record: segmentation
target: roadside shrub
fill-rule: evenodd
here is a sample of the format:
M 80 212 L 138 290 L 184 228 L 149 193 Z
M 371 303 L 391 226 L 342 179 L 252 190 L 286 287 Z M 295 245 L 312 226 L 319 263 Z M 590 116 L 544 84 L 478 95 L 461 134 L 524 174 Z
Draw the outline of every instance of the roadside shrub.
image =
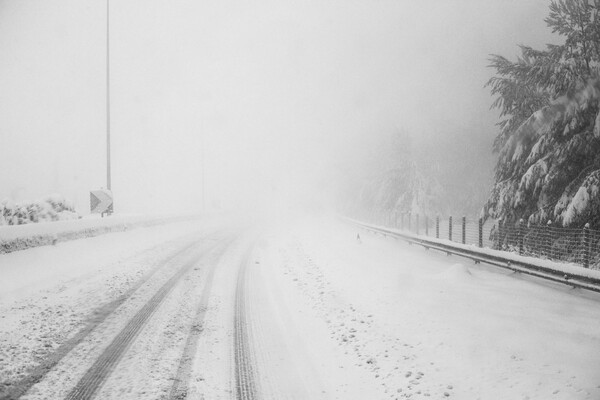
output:
M 16 204 L 9 200 L 0 201 L 0 225 L 20 225 L 32 223 L 45 222 L 79 218 L 72 204 L 62 196 L 54 194 L 33 202 L 23 202 Z

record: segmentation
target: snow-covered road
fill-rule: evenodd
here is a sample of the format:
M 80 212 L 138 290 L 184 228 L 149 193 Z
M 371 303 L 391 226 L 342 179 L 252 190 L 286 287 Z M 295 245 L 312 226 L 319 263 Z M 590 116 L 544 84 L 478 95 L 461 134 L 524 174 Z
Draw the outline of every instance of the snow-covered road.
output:
M 308 218 L 285 224 L 250 227 L 231 220 L 216 218 L 138 229 L 18 252 L 0 256 L 0 398 L 51 399 L 391 399 L 416 398 L 497 399 L 600 399 L 600 296 L 543 282 L 383 238 L 362 234 L 359 242 L 356 229 L 333 220 Z

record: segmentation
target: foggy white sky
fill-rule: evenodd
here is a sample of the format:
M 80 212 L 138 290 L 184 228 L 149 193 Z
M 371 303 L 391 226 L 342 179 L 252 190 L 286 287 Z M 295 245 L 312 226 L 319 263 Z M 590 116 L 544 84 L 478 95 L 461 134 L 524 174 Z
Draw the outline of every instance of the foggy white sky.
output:
M 547 1 L 472 0 L 456 1 L 352 0 L 286 1 L 111 0 L 111 39 L 113 183 L 117 212 L 179 211 L 200 205 L 202 145 L 205 145 L 206 191 L 208 202 L 218 199 L 221 203 L 252 202 L 259 194 L 291 193 L 295 197 L 328 187 L 329 171 L 345 153 L 374 135 L 399 126 L 417 136 L 435 139 L 439 134 L 473 137 L 473 150 L 492 156 L 489 146 L 495 134 L 496 113 L 488 110 L 492 100 L 483 85 L 493 72 L 486 67 L 489 53 L 515 56 L 518 42 L 539 47 L 552 40 L 543 20 L 547 14 Z M 81 213 L 87 213 L 89 190 L 105 186 L 105 0 L 0 0 L 0 197 L 19 201 L 57 192 L 75 201 Z

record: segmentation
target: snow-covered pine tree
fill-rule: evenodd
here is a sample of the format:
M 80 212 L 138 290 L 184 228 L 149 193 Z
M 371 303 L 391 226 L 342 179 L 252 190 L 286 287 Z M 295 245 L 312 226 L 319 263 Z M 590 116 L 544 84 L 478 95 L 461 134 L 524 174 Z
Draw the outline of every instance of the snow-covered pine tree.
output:
M 442 195 L 442 188 L 435 179 L 425 175 L 416 161 L 413 153 L 411 136 L 404 132 L 399 130 L 386 135 L 380 136 L 361 164 L 361 173 L 354 178 L 358 180 L 352 190 L 346 192 L 345 211 L 351 215 L 366 216 L 377 216 L 389 218 L 396 217 L 403 213 L 409 213 L 433 216 L 440 211 Z
M 547 50 L 537 50 L 521 45 L 521 55 L 515 63 L 499 55 L 492 55 L 490 66 L 496 70 L 496 74 L 487 84 L 496 98 L 492 106 L 500 110 L 500 130 L 493 148 L 499 155 L 495 173 L 495 182 L 488 201 L 484 207 L 484 215 L 507 220 L 525 219 L 532 223 L 545 222 L 549 219 L 567 226 L 580 226 L 588 222 L 600 228 L 600 117 L 599 110 L 600 88 L 600 0 L 552 0 L 550 6 L 550 14 L 545 21 L 552 31 L 565 38 L 563 45 L 548 45 Z

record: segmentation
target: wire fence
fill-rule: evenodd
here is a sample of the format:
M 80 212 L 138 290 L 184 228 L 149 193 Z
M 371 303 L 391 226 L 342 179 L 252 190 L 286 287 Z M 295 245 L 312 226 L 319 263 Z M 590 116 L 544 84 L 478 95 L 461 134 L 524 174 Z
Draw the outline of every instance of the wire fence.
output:
M 427 216 L 415 214 L 405 214 L 389 215 L 373 214 L 356 216 L 354 218 L 375 224 L 423 236 L 449 240 L 453 242 L 505 251 L 515 252 L 521 255 L 556 261 L 570 262 L 579 264 L 587 268 L 600 269 L 600 231 L 592 229 L 587 225 L 583 228 L 566 228 L 554 225 L 550 222 L 545 225 L 533 225 L 520 221 L 513 223 L 509 223 L 498 220 L 484 220 L 462 217 L 452 217 L 444 218 Z

